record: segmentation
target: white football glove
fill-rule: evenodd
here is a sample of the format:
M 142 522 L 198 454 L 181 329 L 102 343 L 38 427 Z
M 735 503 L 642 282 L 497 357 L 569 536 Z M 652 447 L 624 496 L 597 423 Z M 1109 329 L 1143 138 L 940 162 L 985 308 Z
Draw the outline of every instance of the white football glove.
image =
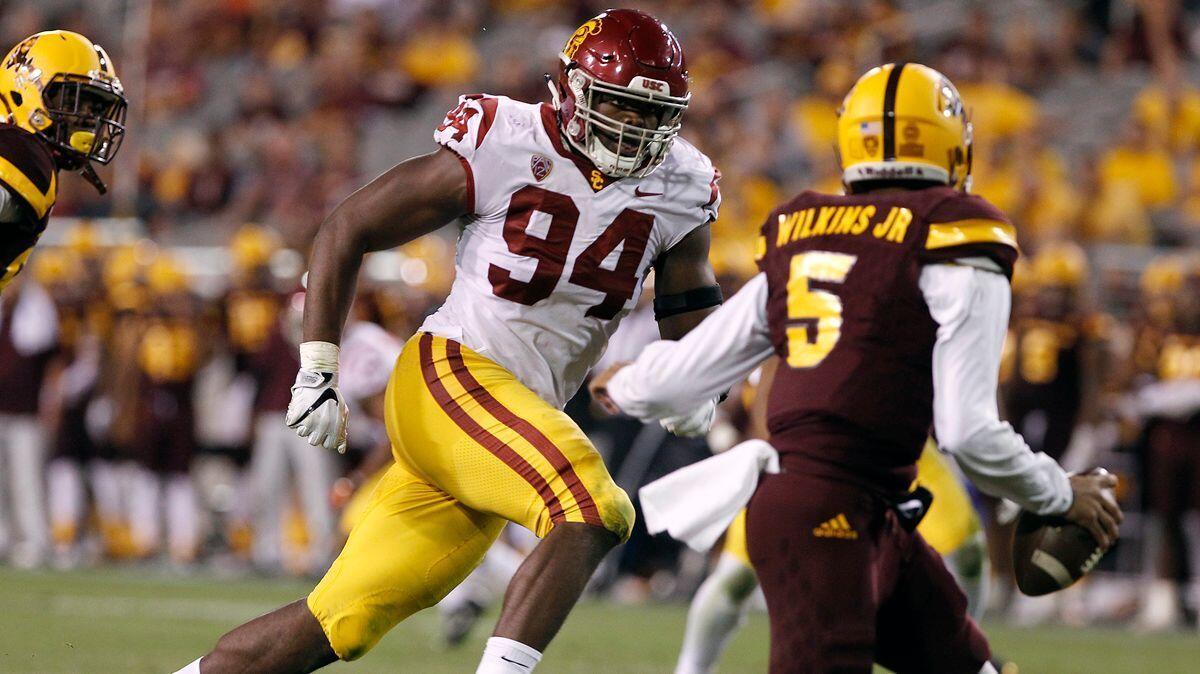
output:
M 674 435 L 681 437 L 698 437 L 706 435 L 713 424 L 718 400 L 714 398 L 707 401 L 699 407 L 691 412 L 661 419 L 659 422 L 662 427 Z
M 323 372 L 301 369 L 291 390 L 292 395 L 285 418 L 285 425 L 294 428 L 299 436 L 308 440 L 309 444 L 344 453 L 347 447 L 348 408 L 337 387 L 337 374 L 333 372 Z

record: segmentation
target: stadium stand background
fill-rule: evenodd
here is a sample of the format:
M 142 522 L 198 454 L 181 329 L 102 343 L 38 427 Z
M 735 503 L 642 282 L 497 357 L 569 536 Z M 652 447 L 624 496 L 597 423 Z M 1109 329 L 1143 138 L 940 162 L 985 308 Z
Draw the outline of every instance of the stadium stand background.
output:
M 753 271 L 752 244 L 761 219 L 777 202 L 800 189 L 839 189 L 834 152 L 835 109 L 853 79 L 870 65 L 893 60 L 920 60 L 940 69 L 958 84 L 975 123 L 975 189 L 1013 216 L 1026 253 L 1063 240 L 1084 245 L 1091 263 L 1086 281 L 1092 306 L 1120 323 L 1139 302 L 1139 278 L 1150 259 L 1166 251 L 1190 251 L 1200 236 L 1200 2 L 1040 1 L 1008 2 L 773 0 L 631 2 L 656 14 L 675 29 L 686 49 L 695 90 L 683 131 L 722 168 L 724 205 L 715 229 L 713 260 L 730 290 Z M 145 237 L 180 263 L 185 282 L 213 308 L 220 303 L 231 267 L 228 243 L 243 224 L 256 222 L 277 231 L 284 246 L 271 262 L 280 289 L 296 287 L 306 245 L 324 214 L 352 190 L 400 159 L 431 150 L 431 132 L 460 93 L 485 92 L 532 100 L 547 100 L 542 74 L 557 69 L 555 56 L 574 26 L 611 3 L 526 0 L 16 0 L 0 8 L 0 41 L 10 45 L 27 34 L 52 27 L 82 31 L 110 50 L 130 95 L 130 133 L 123 153 L 108 171 L 114 198 L 100 199 L 79 181 L 65 180 L 46 243 L 64 245 L 74 223 L 97 221 L 101 256 Z M 452 277 L 452 233 L 376 257 L 366 268 L 379 319 L 400 334 L 441 298 Z M 1140 569 L 1139 557 L 1131 553 L 1116 562 L 1126 572 Z M 1139 525 L 1134 517 L 1126 535 L 1136 540 Z M 622 568 L 642 569 L 637 559 Z

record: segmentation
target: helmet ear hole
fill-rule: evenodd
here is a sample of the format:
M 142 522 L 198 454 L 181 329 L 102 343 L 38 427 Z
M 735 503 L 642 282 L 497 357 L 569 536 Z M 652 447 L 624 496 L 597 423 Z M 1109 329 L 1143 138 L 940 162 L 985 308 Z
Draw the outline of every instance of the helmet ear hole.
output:
M 15 107 L 19 107 L 23 105 L 23 97 L 19 92 L 15 91 L 10 91 L 10 97 Z

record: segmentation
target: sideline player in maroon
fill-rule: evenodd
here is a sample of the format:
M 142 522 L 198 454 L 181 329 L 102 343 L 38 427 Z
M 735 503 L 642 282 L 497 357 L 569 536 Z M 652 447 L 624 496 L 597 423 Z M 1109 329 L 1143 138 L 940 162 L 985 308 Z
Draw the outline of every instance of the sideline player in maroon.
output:
M 762 228 L 760 274 L 683 340 L 652 343 L 633 364 L 601 374 L 592 390 L 605 403 L 642 418 L 663 417 L 727 388 L 773 354 L 783 359 L 769 394 L 767 426 L 783 472 L 763 475 L 749 504 L 747 523 L 750 557 L 762 584 L 771 618 L 771 673 L 869 673 L 874 661 L 898 673 L 993 673 L 986 639 L 966 613 L 966 600 L 937 554 L 913 529 L 923 512 L 908 491 L 916 473 L 915 464 L 932 423 L 940 445 L 980 488 L 1042 514 L 1059 513 L 1089 529 L 1105 545 L 1115 539 L 1121 512 L 1102 495 L 1116 483 L 1112 476 L 1068 476 L 1050 456 L 1032 452 L 1017 433 L 998 419 L 996 396 L 998 369 L 1011 301 L 1008 281 L 1017 252 L 1013 228 L 1002 213 L 981 198 L 968 194 L 971 133 L 957 90 L 940 73 L 919 64 L 888 64 L 865 73 L 846 97 L 838 124 L 846 196 L 804 192 L 771 214 Z M 721 497 L 707 485 L 705 499 Z

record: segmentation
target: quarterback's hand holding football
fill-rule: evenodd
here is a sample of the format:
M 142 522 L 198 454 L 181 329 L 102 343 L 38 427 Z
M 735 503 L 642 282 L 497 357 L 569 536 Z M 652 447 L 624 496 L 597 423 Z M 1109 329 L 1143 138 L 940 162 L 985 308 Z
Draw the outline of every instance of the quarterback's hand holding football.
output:
M 1103 469 L 1099 469 L 1085 474 L 1070 475 L 1069 479 L 1074 496 L 1072 504 L 1065 514 L 1065 518 L 1086 528 L 1098 542 L 1106 548 L 1115 543 L 1119 535 L 1119 525 L 1123 519 L 1123 514 L 1111 492 L 1117 485 L 1117 478 Z
M 699 437 L 707 435 L 712 426 L 715 416 L 718 399 L 711 399 L 692 412 L 661 419 L 659 423 L 665 429 L 674 435 L 681 437 Z
M 348 407 L 337 388 L 337 346 L 326 342 L 307 342 L 301 345 L 301 368 L 291 389 L 292 395 L 285 418 L 286 425 L 295 429 L 299 436 L 307 439 L 309 444 L 344 453 L 347 446 Z

